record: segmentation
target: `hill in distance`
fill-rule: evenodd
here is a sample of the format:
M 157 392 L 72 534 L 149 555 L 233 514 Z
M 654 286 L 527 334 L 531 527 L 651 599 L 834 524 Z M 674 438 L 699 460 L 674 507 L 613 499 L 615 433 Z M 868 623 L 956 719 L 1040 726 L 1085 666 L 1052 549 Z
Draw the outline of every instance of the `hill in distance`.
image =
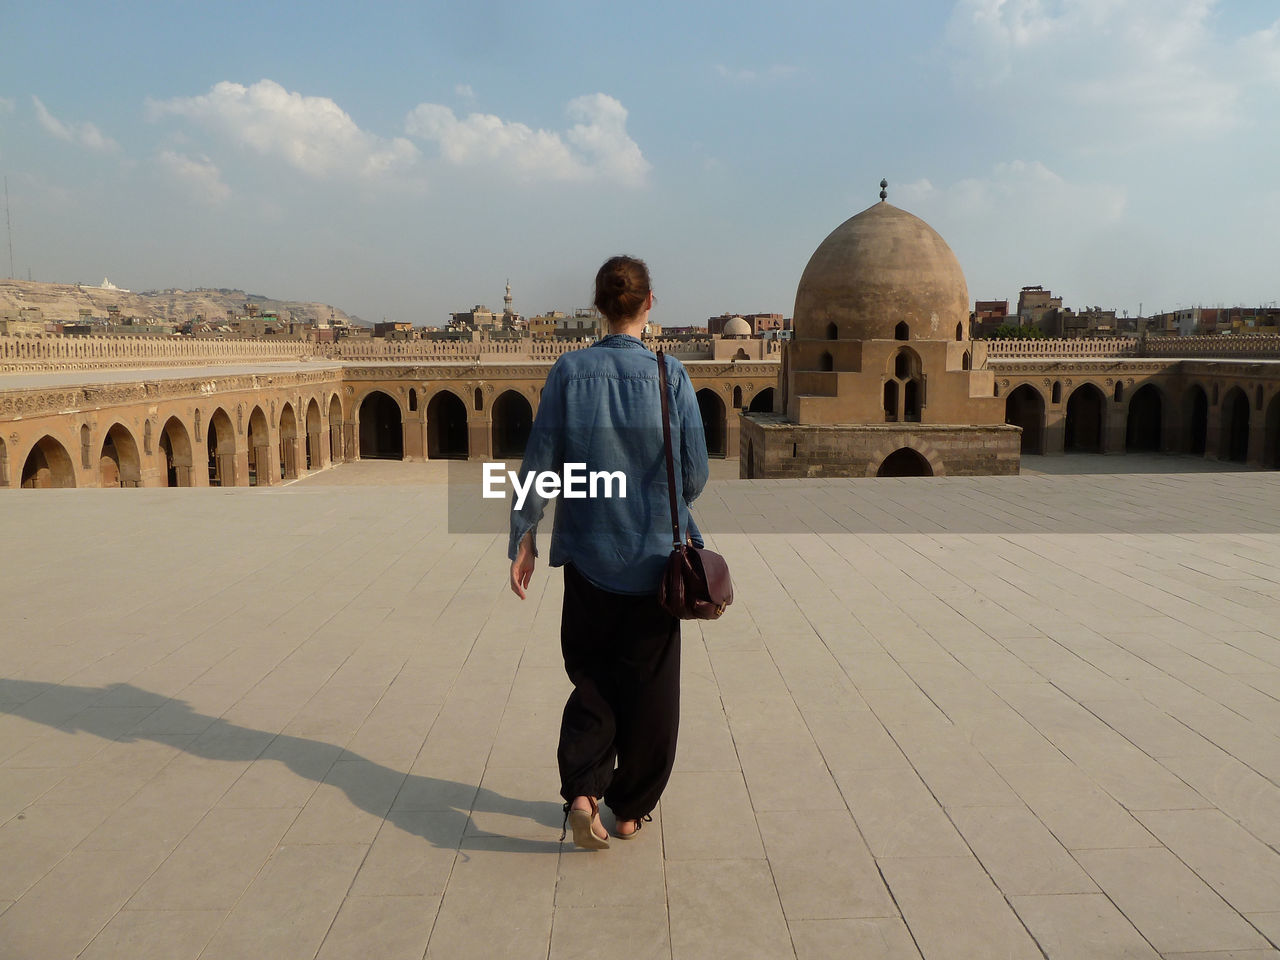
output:
M 366 326 L 365 322 L 329 304 L 274 299 L 240 290 L 203 288 L 191 290 L 170 289 L 138 293 L 81 284 L 61 284 L 0 278 L 0 312 L 15 311 L 23 307 L 38 307 L 46 320 L 72 323 L 80 319 L 80 309 L 88 309 L 93 317 L 104 318 L 112 306 L 118 307 L 122 316 L 169 322 L 183 322 L 201 316 L 210 321 L 225 320 L 229 310 L 236 315 L 243 315 L 246 302 L 253 304 L 263 313 L 273 312 L 300 322 L 326 322 L 335 319 Z

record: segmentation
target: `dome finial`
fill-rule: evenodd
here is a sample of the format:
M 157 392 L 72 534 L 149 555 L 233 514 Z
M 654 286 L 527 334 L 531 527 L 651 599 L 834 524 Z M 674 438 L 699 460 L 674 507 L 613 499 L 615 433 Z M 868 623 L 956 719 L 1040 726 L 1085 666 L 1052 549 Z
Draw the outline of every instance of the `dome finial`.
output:
M 887 180 L 882 178 L 880 185 L 881 188 L 879 196 L 881 201 L 887 200 L 887 189 L 888 184 Z

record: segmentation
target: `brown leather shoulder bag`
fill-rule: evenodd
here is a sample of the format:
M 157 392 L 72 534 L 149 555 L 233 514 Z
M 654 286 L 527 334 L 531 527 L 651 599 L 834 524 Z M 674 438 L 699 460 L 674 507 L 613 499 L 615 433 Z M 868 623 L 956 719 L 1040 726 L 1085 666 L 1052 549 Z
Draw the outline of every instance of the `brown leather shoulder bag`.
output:
M 733 599 L 733 591 L 727 563 L 722 556 L 710 550 L 683 543 L 680 533 L 668 397 L 668 381 L 664 354 L 658 349 L 657 354 L 663 423 L 663 433 L 673 541 L 673 549 L 667 562 L 659 589 L 659 603 L 668 613 L 680 619 L 718 620 Z

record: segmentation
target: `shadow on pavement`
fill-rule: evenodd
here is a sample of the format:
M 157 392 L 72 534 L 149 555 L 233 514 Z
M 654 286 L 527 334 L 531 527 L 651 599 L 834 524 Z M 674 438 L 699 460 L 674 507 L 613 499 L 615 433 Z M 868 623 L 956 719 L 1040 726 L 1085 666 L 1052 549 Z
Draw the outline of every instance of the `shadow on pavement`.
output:
M 465 850 L 467 840 L 486 839 L 486 849 L 522 853 L 556 853 L 560 847 L 558 840 L 541 841 L 489 833 L 465 833 L 465 824 L 473 812 L 497 813 L 530 820 L 551 830 L 559 829 L 563 813 L 558 803 L 511 798 L 472 784 L 400 772 L 323 741 L 253 729 L 194 712 L 187 703 L 124 684 L 90 687 L 0 678 L 0 711 L 70 733 L 86 733 L 117 742 L 153 741 L 211 761 L 279 762 L 299 777 L 340 788 L 355 806 L 441 848 Z M 193 739 L 137 730 L 147 722 L 131 710 L 129 730 L 122 729 L 119 710 L 89 708 L 126 707 L 166 711 L 165 731 L 203 729 Z M 457 817 L 423 817 L 424 812 L 456 813 Z

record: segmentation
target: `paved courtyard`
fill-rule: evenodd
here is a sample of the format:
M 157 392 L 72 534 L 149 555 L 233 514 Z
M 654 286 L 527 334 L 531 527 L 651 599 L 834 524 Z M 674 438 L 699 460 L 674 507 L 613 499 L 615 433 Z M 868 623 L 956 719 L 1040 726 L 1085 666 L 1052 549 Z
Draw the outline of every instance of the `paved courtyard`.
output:
M 738 599 L 722 622 L 685 625 L 682 739 L 676 772 L 655 818 L 638 839 L 595 854 L 562 845 L 553 744 L 567 687 L 557 655 L 561 577 L 540 564 L 527 602 L 506 590 L 505 535 L 462 523 L 439 464 L 352 463 L 290 486 L 264 489 L 13 491 L 0 496 L 0 957 L 5 960 L 259 958 L 682 958 L 930 958 L 1280 958 L 1280 472 L 1205 472 L 1188 460 L 1097 458 L 1030 459 L 1023 477 L 830 481 L 735 481 L 727 463 L 699 505 L 700 522 L 732 566 Z

